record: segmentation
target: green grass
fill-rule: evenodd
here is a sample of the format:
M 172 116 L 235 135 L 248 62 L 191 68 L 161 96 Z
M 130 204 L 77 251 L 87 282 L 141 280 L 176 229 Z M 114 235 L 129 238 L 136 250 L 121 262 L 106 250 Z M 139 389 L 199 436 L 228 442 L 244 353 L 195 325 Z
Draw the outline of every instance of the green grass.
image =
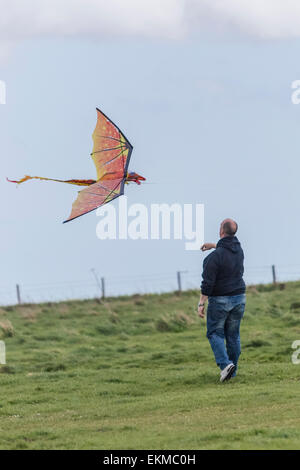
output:
M 249 289 L 245 316 L 241 326 L 242 352 L 238 376 L 227 383 L 219 384 L 219 373 L 205 335 L 205 321 L 198 318 L 195 309 L 199 294 L 195 291 L 157 295 L 134 296 L 109 299 L 103 304 L 92 300 L 0 308 L 0 337 L 6 344 L 7 364 L 0 367 L 0 449 L 300 449 L 300 443 L 300 366 L 291 363 L 292 342 L 300 338 L 300 282 L 286 284 L 284 291 L 270 286 L 259 286 Z

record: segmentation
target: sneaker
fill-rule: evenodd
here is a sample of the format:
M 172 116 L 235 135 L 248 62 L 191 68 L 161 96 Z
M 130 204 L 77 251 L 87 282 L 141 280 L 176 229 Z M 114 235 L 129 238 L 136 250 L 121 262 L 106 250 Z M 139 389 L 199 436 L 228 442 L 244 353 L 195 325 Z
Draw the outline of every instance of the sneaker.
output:
M 233 363 L 229 363 L 221 372 L 220 377 L 220 382 L 225 382 L 223 381 L 229 380 L 234 372 L 235 368 L 235 366 Z

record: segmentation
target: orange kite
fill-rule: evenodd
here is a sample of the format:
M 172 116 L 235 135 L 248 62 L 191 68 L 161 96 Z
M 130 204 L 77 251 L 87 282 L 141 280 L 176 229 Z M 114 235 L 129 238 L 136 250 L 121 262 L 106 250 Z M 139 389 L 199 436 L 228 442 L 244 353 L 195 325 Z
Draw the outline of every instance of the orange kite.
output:
M 80 191 L 77 198 L 72 205 L 72 210 L 69 218 L 64 223 L 70 221 L 96 209 L 101 206 L 124 194 L 124 184 L 130 182 L 141 184 L 140 181 L 145 181 L 145 178 L 133 172 L 128 173 L 128 168 L 131 155 L 133 148 L 123 133 L 103 112 L 96 108 L 97 112 L 97 121 L 95 129 L 92 135 L 94 144 L 91 155 L 94 161 L 97 172 L 97 180 L 81 180 L 77 179 L 63 180 L 33 176 L 26 176 L 19 181 L 8 180 L 8 181 L 19 184 L 31 179 L 49 180 L 82 186 L 88 186 L 84 190 Z

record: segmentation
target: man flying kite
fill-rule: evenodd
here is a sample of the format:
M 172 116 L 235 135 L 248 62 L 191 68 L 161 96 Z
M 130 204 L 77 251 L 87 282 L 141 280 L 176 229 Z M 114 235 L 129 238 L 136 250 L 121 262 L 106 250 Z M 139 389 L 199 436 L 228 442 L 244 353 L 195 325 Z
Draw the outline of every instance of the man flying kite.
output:
M 63 180 L 33 176 L 26 176 L 19 181 L 7 180 L 19 184 L 31 179 L 49 180 L 82 186 L 88 186 L 84 190 L 80 191 L 77 198 L 73 204 L 71 213 L 69 217 L 64 223 L 70 221 L 96 209 L 101 206 L 124 194 L 124 183 L 134 182 L 140 185 L 140 181 L 145 181 L 145 178 L 133 172 L 128 173 L 128 168 L 131 155 L 133 148 L 125 136 L 117 126 L 102 112 L 97 107 L 97 121 L 95 129 L 92 135 L 94 144 L 91 155 L 94 161 L 97 172 L 97 180 L 81 180 L 77 179 L 67 180 Z

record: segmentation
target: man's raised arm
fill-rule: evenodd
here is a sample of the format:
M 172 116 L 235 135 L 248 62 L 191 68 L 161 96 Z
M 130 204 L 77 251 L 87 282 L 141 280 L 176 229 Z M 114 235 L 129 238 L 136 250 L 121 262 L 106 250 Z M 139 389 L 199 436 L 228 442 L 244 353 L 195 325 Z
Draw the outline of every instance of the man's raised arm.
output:
M 204 251 L 205 251 L 209 250 L 214 249 L 216 248 L 216 244 L 214 243 L 205 243 L 201 246 L 201 250 Z

